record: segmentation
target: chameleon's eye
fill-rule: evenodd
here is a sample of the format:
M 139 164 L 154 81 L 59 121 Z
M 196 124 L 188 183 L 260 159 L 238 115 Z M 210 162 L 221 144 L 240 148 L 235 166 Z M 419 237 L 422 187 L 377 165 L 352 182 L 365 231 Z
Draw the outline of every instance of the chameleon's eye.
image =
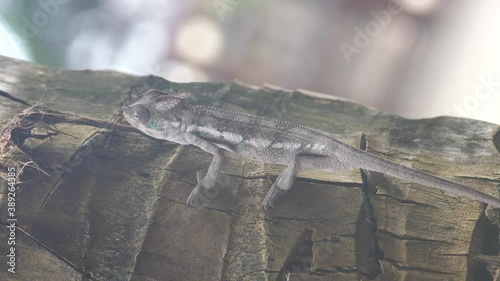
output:
M 134 118 L 140 122 L 141 123 L 146 123 L 149 119 L 149 113 L 147 109 L 143 106 L 142 105 L 138 105 L 134 107 L 133 114 Z

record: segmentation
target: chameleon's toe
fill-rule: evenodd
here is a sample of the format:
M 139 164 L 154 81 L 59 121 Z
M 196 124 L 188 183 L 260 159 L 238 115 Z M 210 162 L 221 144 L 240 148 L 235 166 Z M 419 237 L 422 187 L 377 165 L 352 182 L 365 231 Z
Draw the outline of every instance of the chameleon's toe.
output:
M 269 210 L 269 209 L 274 207 L 275 206 L 271 203 L 273 202 L 267 202 L 265 199 L 262 204 L 262 206 L 264 209 L 265 210 Z
M 196 173 L 197 183 L 200 184 L 204 176 L 205 172 L 202 170 L 198 170 Z
M 193 200 L 194 196 L 190 196 L 192 195 L 191 193 L 186 202 L 186 204 L 189 206 L 194 206 L 193 204 Z
M 189 206 L 195 206 L 194 202 L 195 200 L 198 196 L 200 192 L 200 188 L 201 186 L 199 183 L 193 190 L 188 197 L 186 204 Z
M 287 191 L 282 189 L 281 189 L 275 184 L 273 184 L 273 185 L 267 194 L 264 200 L 263 199 L 262 207 L 267 210 L 270 207 L 274 207 L 274 204 L 273 204 L 276 200 L 277 199 Z
M 277 198 L 281 195 L 279 189 L 274 184 L 267 194 L 263 201 L 262 206 L 265 210 L 269 210 L 267 209 L 274 207 L 274 203 Z

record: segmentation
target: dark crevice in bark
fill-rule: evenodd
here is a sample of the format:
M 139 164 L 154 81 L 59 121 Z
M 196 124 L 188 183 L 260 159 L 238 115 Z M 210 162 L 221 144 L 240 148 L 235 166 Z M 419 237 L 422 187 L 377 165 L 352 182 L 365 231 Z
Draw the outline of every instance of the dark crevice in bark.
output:
M 306 228 L 302 233 L 297 240 L 295 245 L 291 251 L 285 263 L 278 276 L 277 280 L 286 280 L 285 276 L 289 273 L 312 273 L 311 265 L 313 258 L 313 252 L 312 245 L 313 247 L 312 237 L 313 231 Z
M 493 142 L 499 154 L 500 152 L 500 130 L 494 135 L 493 140 Z
M 447 245 L 452 245 L 455 243 L 448 241 L 437 240 L 429 239 L 425 239 L 417 237 L 415 237 L 407 235 L 398 235 L 394 233 L 386 231 L 387 230 L 378 230 L 379 234 L 383 235 L 388 236 L 397 240 L 414 241 L 418 241 L 428 243 L 433 243 Z
M 373 211 L 373 207 L 370 201 L 369 194 L 375 194 L 375 188 L 381 178 L 381 174 L 362 170 L 361 176 L 362 176 L 364 200 L 356 226 L 356 261 L 360 274 L 365 276 L 369 279 L 372 279 L 382 273 L 382 271 L 379 260 L 383 258 L 383 253 L 380 249 L 376 238 L 377 226 Z M 360 143 L 360 149 L 366 151 L 367 147 L 367 142 L 365 136 L 362 135 Z
M 447 276 L 456 274 L 454 273 L 456 272 L 448 272 L 436 270 L 427 269 L 422 267 L 416 266 L 410 266 L 399 263 L 398 262 L 391 259 L 384 260 L 384 262 L 391 264 L 400 271 L 415 271 L 431 273 L 436 274 L 443 275 Z
M 405 200 L 386 194 L 380 194 L 378 196 L 390 199 L 395 201 L 399 203 L 400 204 L 409 204 L 423 206 L 435 209 L 438 209 L 438 207 L 420 202 L 415 201 L 406 199 Z
M 15 97 L 4 91 L 0 90 L 0 96 L 21 104 L 28 106 L 32 106 L 32 105 L 21 99 Z
M 499 230 L 498 225 L 493 223 L 487 218 L 485 213 L 483 212 L 477 222 L 473 233 L 469 255 L 468 264 L 468 275 L 471 280 L 482 280 L 486 281 L 493 280 L 491 275 L 487 268 L 488 263 L 479 261 L 474 258 L 479 254 L 490 256 L 497 256 L 500 248 L 498 236 Z

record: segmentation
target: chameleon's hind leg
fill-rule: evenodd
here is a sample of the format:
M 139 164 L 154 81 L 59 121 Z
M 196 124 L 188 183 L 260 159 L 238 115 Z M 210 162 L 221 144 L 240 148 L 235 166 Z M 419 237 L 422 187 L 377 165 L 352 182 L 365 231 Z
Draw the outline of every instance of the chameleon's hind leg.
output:
M 293 184 L 298 173 L 304 170 L 318 170 L 335 171 L 353 168 L 335 158 L 327 156 L 315 155 L 300 155 L 295 158 L 295 161 L 286 168 L 278 175 L 277 179 L 267 194 L 262 204 L 263 208 L 266 209 L 273 206 L 274 201 L 289 190 Z

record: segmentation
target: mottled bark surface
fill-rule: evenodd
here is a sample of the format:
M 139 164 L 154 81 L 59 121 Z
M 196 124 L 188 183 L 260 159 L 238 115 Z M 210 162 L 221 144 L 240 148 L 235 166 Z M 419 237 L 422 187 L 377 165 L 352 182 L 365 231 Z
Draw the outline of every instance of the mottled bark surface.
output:
M 309 172 L 301 174 L 291 191 L 278 200 L 274 209 L 266 213 L 259 205 L 282 167 L 243 159 L 229 153 L 214 191 L 197 201 L 201 207 L 188 207 L 184 203 L 196 182 L 196 171 L 207 167 L 212 157 L 198 148 L 152 139 L 136 132 L 106 125 L 106 120 L 124 124 L 118 113 L 120 101 L 151 87 L 186 96 L 193 104 L 206 104 L 290 121 L 324 131 L 343 141 L 404 165 L 427 171 L 497 196 L 500 183 L 500 135 L 498 125 L 473 120 L 443 117 L 423 120 L 408 120 L 351 102 L 305 91 L 291 91 L 269 87 L 258 88 L 236 83 L 172 83 L 156 77 L 136 77 L 115 72 L 56 70 L 0 57 L 0 90 L 32 105 L 42 100 L 34 112 L 22 112 L 27 106 L 4 95 L 0 99 L 0 117 L 2 132 L 0 144 L 2 177 L 10 166 L 22 171 L 16 195 L 16 274 L 7 273 L 8 229 L 2 226 L 0 233 L 2 280 L 367 280 L 369 276 L 375 280 L 487 280 L 497 271 L 498 228 L 485 217 L 483 204 L 434 189 L 388 177 L 365 178 L 359 170 L 335 173 Z M 0 223 L 7 225 L 8 186 L 5 179 L 0 200 Z M 488 209 L 489 216 L 498 220 L 498 213 Z

